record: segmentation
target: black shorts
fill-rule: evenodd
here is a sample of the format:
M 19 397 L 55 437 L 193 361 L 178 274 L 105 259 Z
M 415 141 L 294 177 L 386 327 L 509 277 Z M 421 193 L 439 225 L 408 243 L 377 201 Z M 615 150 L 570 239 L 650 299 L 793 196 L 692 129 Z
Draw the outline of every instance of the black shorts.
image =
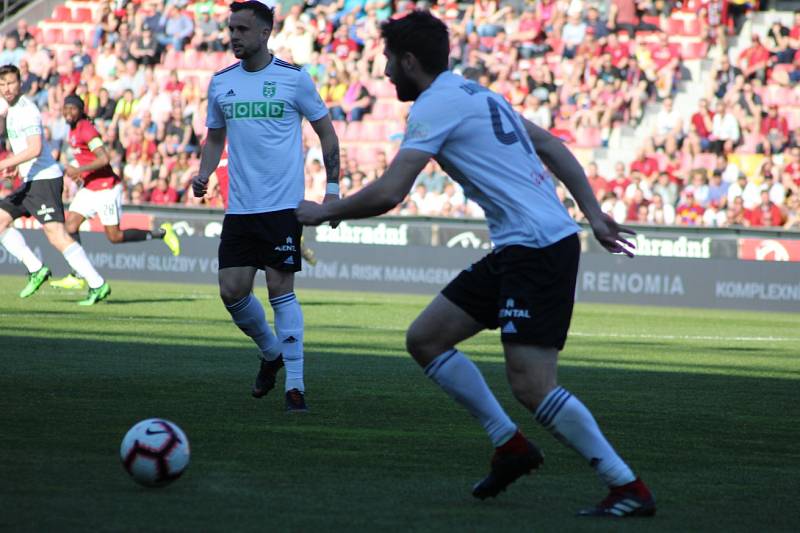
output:
M 489 329 L 500 327 L 502 341 L 564 349 L 573 309 L 580 252 L 579 238 L 576 233 L 546 247 L 539 249 L 521 246 L 510 246 L 488 255 L 459 274 L 441 293 L 445 297 Z
M 302 232 L 302 226 L 297 220 L 293 209 L 254 214 L 227 214 L 224 218 L 218 254 L 220 269 L 224 268 L 248 266 L 262 269 L 266 266 L 282 271 L 295 272 L 301 270 L 301 258 L 300 243 Z
M 0 200 L 0 208 L 6 211 L 15 219 L 25 216 L 33 216 L 42 224 L 65 221 L 64 208 L 62 198 L 63 178 L 38 180 L 25 183 L 5 198 Z

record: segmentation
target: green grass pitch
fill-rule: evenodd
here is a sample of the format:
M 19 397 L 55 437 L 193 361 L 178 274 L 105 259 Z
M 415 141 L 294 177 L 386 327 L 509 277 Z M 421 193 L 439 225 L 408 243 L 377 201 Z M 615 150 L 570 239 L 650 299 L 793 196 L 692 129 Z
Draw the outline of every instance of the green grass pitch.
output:
M 477 423 L 428 380 L 404 352 L 404 329 L 429 300 L 424 297 L 298 290 L 306 321 L 306 378 L 309 415 L 286 415 L 280 390 L 258 401 L 249 396 L 257 365 L 256 350 L 232 323 L 212 286 L 114 282 L 110 301 L 87 309 L 75 304 L 84 294 L 45 288 L 28 300 L 18 299 L 23 276 L 0 278 L 0 531 L 706 531 L 796 531 L 800 518 L 800 454 L 800 315 L 578 304 L 559 379 L 588 405 L 615 447 L 653 489 L 659 503 L 656 518 L 614 522 L 574 517 L 575 510 L 600 500 L 606 492 L 584 460 L 551 437 L 513 400 L 506 382 L 497 332 L 484 333 L 461 346 L 474 359 L 510 414 L 546 454 L 544 468 L 514 484 L 496 500 L 481 502 L 470 497 L 471 485 L 486 474 L 492 446 Z M 121 438 L 133 422 L 155 416 L 173 419 L 187 432 L 193 449 L 190 466 L 182 478 L 165 489 L 146 489 L 132 482 L 117 459 Z M 257 291 L 264 302 L 267 293 L 260 279 Z

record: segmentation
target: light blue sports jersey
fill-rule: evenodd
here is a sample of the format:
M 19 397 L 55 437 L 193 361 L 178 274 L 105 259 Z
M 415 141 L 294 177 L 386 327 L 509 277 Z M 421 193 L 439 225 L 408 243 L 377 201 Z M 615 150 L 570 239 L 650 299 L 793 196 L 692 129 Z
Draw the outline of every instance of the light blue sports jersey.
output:
M 492 240 L 498 249 L 510 245 L 520 245 L 537 248 L 545 247 L 579 231 L 579 227 L 571 218 L 557 196 L 554 185 L 537 154 L 520 118 L 503 97 L 450 71 L 442 73 L 417 99 L 410 110 L 405 136 L 400 149 L 413 149 L 431 153 L 447 173 L 463 187 L 465 195 L 474 201 L 484 210 Z
M 229 196 L 227 213 L 235 214 L 261 213 L 295 208 L 304 197 L 304 178 L 301 122 L 304 117 L 313 122 L 327 116 L 328 109 L 320 97 L 309 75 L 298 67 L 274 57 L 271 63 L 258 72 L 249 72 L 237 63 L 215 74 L 209 83 L 208 98 L 207 128 L 226 128 L 228 147 Z

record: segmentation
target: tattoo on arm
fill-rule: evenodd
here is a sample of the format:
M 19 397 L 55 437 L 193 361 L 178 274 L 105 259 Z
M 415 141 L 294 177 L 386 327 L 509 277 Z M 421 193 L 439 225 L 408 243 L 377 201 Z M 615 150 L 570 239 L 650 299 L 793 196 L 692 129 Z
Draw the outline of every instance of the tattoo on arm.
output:
M 327 180 L 328 183 L 339 183 L 340 169 L 340 156 L 338 143 L 335 143 L 323 153 L 324 165 L 326 170 Z

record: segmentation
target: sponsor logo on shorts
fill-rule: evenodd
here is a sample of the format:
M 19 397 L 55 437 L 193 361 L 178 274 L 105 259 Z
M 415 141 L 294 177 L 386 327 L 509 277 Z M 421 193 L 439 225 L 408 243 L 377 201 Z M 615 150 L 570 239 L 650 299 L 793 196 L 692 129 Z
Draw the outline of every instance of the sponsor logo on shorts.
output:
M 500 309 L 499 314 L 499 318 L 531 318 L 528 309 L 521 309 L 516 307 L 515 302 L 513 298 L 507 299 L 505 308 Z
M 36 214 L 42 217 L 42 220 L 46 222 L 53 220 L 52 214 L 56 212 L 55 208 L 49 207 L 45 205 L 47 204 L 42 204 L 40 208 Z
M 291 237 L 287 237 L 286 244 L 275 246 L 274 250 L 281 252 L 295 252 L 296 248 Z

